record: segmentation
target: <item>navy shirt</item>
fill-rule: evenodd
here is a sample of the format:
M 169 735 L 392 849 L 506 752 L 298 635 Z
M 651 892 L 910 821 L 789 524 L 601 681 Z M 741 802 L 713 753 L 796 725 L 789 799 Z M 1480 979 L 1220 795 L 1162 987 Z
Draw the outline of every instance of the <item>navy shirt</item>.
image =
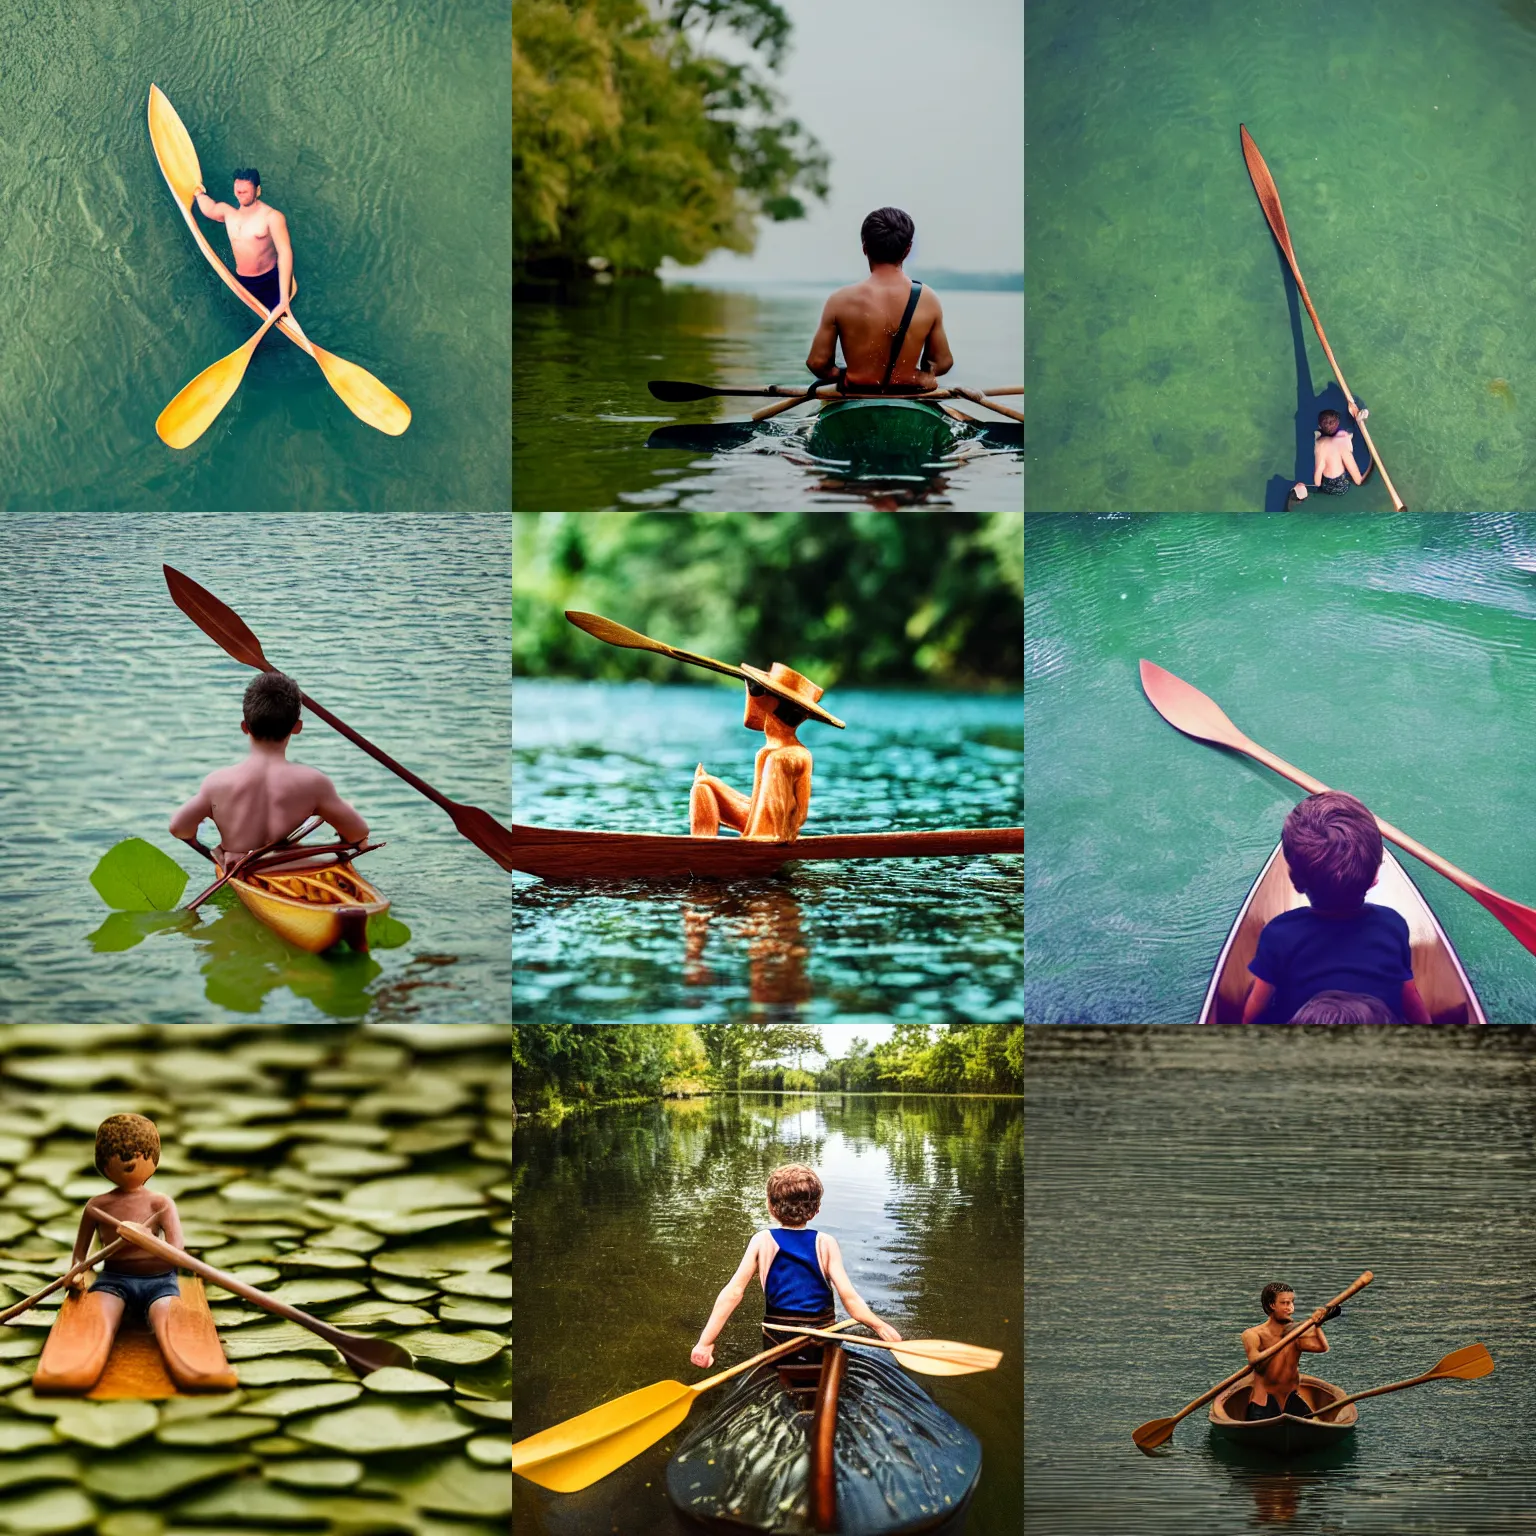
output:
M 1401 1018 L 1403 983 L 1413 978 L 1408 924 L 1398 911 L 1367 901 L 1358 915 L 1346 918 L 1322 917 L 1310 907 L 1291 909 L 1272 919 L 1263 929 L 1249 971 L 1275 987 L 1275 994 L 1260 1022 L 1287 1022 L 1312 997 L 1323 991 L 1335 990 L 1376 996 Z

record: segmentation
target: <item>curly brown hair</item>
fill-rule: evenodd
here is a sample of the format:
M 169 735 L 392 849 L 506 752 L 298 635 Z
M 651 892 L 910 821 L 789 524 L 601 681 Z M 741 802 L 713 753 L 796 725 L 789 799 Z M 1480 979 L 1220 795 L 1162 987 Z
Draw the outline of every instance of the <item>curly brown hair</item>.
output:
M 1294 1294 L 1293 1286 L 1280 1282 L 1273 1282 L 1265 1286 L 1261 1294 L 1261 1305 L 1266 1314 L 1269 1315 L 1276 1300 L 1282 1294 Z
M 143 1115 L 126 1113 L 109 1117 L 98 1127 L 94 1168 L 105 1177 L 105 1165 L 114 1155 L 126 1163 L 146 1155 L 157 1168 L 161 1154 L 160 1138 L 155 1124 Z
M 1307 896 L 1314 907 L 1326 910 L 1358 909 L 1378 875 L 1383 858 L 1382 836 L 1373 815 L 1360 800 L 1343 792 L 1329 791 L 1309 796 L 1297 804 L 1287 816 L 1282 829 L 1282 847 L 1293 885 Z
M 767 1181 L 767 1198 L 770 1211 L 783 1225 L 794 1227 L 804 1226 L 817 1214 L 824 1193 L 822 1184 L 815 1171 L 805 1165 L 791 1164 L 778 1167 L 771 1172 Z

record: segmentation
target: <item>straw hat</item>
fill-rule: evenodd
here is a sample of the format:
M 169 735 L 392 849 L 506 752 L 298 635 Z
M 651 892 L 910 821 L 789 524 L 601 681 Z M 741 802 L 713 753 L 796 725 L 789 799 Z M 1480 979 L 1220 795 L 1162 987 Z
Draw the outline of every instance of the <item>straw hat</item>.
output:
M 817 702 L 823 695 L 824 690 L 796 671 L 782 663 L 774 662 L 769 673 L 742 663 L 741 670 L 746 677 L 770 693 L 795 705 L 806 712 L 808 716 L 838 728 L 845 728 L 844 722 L 819 707 Z

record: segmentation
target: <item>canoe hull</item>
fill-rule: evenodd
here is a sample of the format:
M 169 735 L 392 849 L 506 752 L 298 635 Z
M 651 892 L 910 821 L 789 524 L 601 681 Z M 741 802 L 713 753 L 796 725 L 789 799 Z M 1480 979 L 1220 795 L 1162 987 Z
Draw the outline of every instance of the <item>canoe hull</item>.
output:
M 1378 882 L 1366 899 L 1397 909 L 1409 925 L 1413 971 L 1420 992 L 1435 1024 L 1483 1024 L 1489 1021 L 1454 948 L 1424 897 L 1390 850 L 1384 849 Z M 1291 884 L 1281 848 L 1277 845 L 1248 893 L 1217 960 L 1199 1015 L 1198 1023 L 1239 1023 L 1252 978 L 1247 968 L 1256 951 L 1258 937 L 1265 924 L 1280 913 L 1309 903 Z
M 242 903 L 260 921 L 296 947 L 317 955 L 344 941 L 354 950 L 362 953 L 368 949 L 367 927 L 368 917 L 388 911 L 390 903 L 347 863 L 306 871 L 276 871 L 271 874 L 232 879 L 229 883 Z
M 925 832 L 860 834 L 803 837 L 787 842 L 585 831 L 513 825 L 513 868 L 552 881 L 643 879 L 739 879 L 770 874 L 787 863 L 810 860 L 955 856 L 1024 852 L 1023 828 L 937 830 Z
M 824 404 L 812 424 L 808 447 L 819 458 L 858 464 L 923 464 L 949 457 L 959 439 L 961 427 L 932 402 L 894 397 L 832 401 Z
M 864 1351 L 849 1346 L 834 1435 L 837 1529 L 844 1536 L 908 1536 L 958 1529 L 981 1471 L 980 1443 L 880 1351 Z M 772 1365 L 758 1368 L 715 1413 L 688 1435 L 667 1468 L 667 1495 L 678 1512 L 708 1529 L 806 1536 L 813 1530 L 808 1483 L 812 1415 L 784 1390 Z
M 1294 1458 L 1332 1449 L 1350 1440 L 1358 1422 L 1358 1405 L 1349 1403 L 1339 1411 L 1337 1419 L 1307 1419 L 1289 1415 L 1249 1422 L 1244 1420 L 1253 1378 L 1247 1375 L 1237 1385 L 1220 1394 L 1212 1404 L 1208 1416 L 1213 1435 L 1247 1452 L 1266 1457 Z M 1297 1392 L 1310 1407 L 1317 1408 L 1346 1395 L 1342 1389 L 1314 1377 L 1303 1375 Z

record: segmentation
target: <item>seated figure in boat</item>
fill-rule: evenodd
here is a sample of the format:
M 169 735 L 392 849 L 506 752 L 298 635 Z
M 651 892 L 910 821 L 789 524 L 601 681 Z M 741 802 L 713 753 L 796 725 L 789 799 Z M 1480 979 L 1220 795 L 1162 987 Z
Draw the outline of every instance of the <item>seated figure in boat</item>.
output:
M 1386 905 L 1365 902 L 1366 893 L 1378 881 L 1383 853 L 1381 833 L 1372 814 L 1356 797 L 1330 790 L 1304 799 L 1289 812 L 1282 830 L 1282 848 L 1292 884 L 1311 904 L 1282 912 L 1265 925 L 1248 968 L 1255 978 L 1244 1008 L 1243 1023 L 1286 1022 L 1318 992 L 1334 990 L 1373 995 L 1405 1023 L 1432 1023 L 1413 977 L 1409 928 L 1402 915 Z
M 747 674 L 744 728 L 763 731 L 768 743 L 757 752 L 752 793 L 747 797 L 698 765 L 690 794 L 690 834 L 699 837 L 716 837 L 722 824 L 738 830 L 745 838 L 785 842 L 796 838 L 807 816 L 811 791 L 812 755 L 797 739 L 796 730 L 808 717 L 839 726 L 843 723 L 817 706 L 824 690 L 784 664 L 775 662 L 768 673 L 743 664 L 742 671 Z
M 251 739 L 249 753 L 243 762 L 208 774 L 197 793 L 170 819 L 170 834 L 207 853 L 196 836 L 205 817 L 214 820 L 221 842 L 212 853 L 223 867 L 241 855 L 269 845 L 287 836 L 312 816 L 320 816 L 345 842 L 360 843 L 367 839 L 367 823 L 338 793 L 326 774 L 286 759 L 289 741 L 302 730 L 300 689 L 293 679 L 279 672 L 264 672 L 252 681 L 244 693 L 241 731 Z
M 1312 487 L 1325 496 L 1343 496 L 1351 479 L 1357 485 L 1363 485 L 1376 467 L 1374 459 L 1369 457 L 1364 474 L 1360 471 L 1353 455 L 1353 433 L 1341 429 L 1338 411 L 1326 409 L 1319 413 L 1318 427 L 1314 432 L 1314 475 Z M 1305 481 L 1297 481 L 1287 499 L 1287 510 L 1308 497 L 1309 488 Z M 1363 422 L 1370 413 L 1352 401 L 1349 406 L 1350 415 Z
M 828 1328 L 835 1319 L 834 1287 L 850 1316 L 870 1327 L 881 1339 L 894 1343 L 901 1341 L 901 1333 L 878 1317 L 863 1300 L 848 1277 L 836 1238 L 808 1227 L 820 1208 L 824 1190 L 818 1175 L 808 1166 L 791 1164 L 774 1169 L 767 1180 L 767 1206 L 780 1227 L 757 1233 L 750 1241 L 738 1269 L 723 1288 L 691 1354 L 692 1363 L 704 1369 L 714 1364 L 714 1342 L 745 1294 L 754 1274 L 760 1279 L 765 1297 L 764 1335 L 767 1348 L 788 1342 L 791 1335 L 774 1332 L 774 1326 Z M 810 1338 L 805 1350 L 789 1356 L 787 1361 L 821 1359 L 822 1341 Z
M 126 1315 L 147 1318 L 178 1388 L 190 1390 L 230 1387 L 233 1379 L 220 1351 L 216 1360 L 200 1363 L 190 1356 L 173 1334 L 173 1319 L 181 1294 L 175 1267 L 130 1243 L 108 1258 L 88 1291 L 84 1272 L 66 1282 L 74 1302 L 73 1323 L 66 1333 L 55 1323 L 32 1383 L 38 1392 L 86 1393 L 95 1385 L 107 1363 L 118 1330 Z M 184 1242 L 173 1198 L 145 1189 L 160 1160 L 160 1140 L 155 1124 L 139 1114 L 117 1114 L 102 1122 L 97 1133 L 95 1167 L 115 1188 L 90 1200 L 82 1213 L 70 1265 L 85 1259 L 98 1232 L 103 1246 L 116 1239 L 118 1221 L 132 1221 L 179 1248 Z
M 827 300 L 806 363 L 811 373 L 850 392 L 913 394 L 935 389 L 938 377 L 951 370 L 954 360 L 944 331 L 942 307 L 933 290 L 908 277 L 902 268 L 913 247 L 914 223 L 908 214 L 892 206 L 869 213 L 861 228 L 861 243 L 871 274 L 860 282 L 839 289 Z M 837 366 L 836 351 L 840 341 L 845 365 Z
M 1252 1365 L 1252 1382 L 1245 1418 L 1250 1421 L 1279 1416 L 1284 1413 L 1306 1416 L 1312 1411 L 1297 1390 L 1300 1384 L 1299 1353 L 1328 1353 L 1329 1345 L 1320 1325 L 1301 1335 L 1267 1360 Z M 1291 1287 L 1277 1281 L 1266 1286 L 1261 1294 L 1261 1304 L 1267 1316 L 1265 1322 L 1242 1332 L 1242 1344 L 1250 1362 L 1278 1342 L 1293 1325 L 1296 1298 Z M 1325 1313 L 1325 1321 L 1340 1315 L 1343 1309 L 1335 1304 Z

